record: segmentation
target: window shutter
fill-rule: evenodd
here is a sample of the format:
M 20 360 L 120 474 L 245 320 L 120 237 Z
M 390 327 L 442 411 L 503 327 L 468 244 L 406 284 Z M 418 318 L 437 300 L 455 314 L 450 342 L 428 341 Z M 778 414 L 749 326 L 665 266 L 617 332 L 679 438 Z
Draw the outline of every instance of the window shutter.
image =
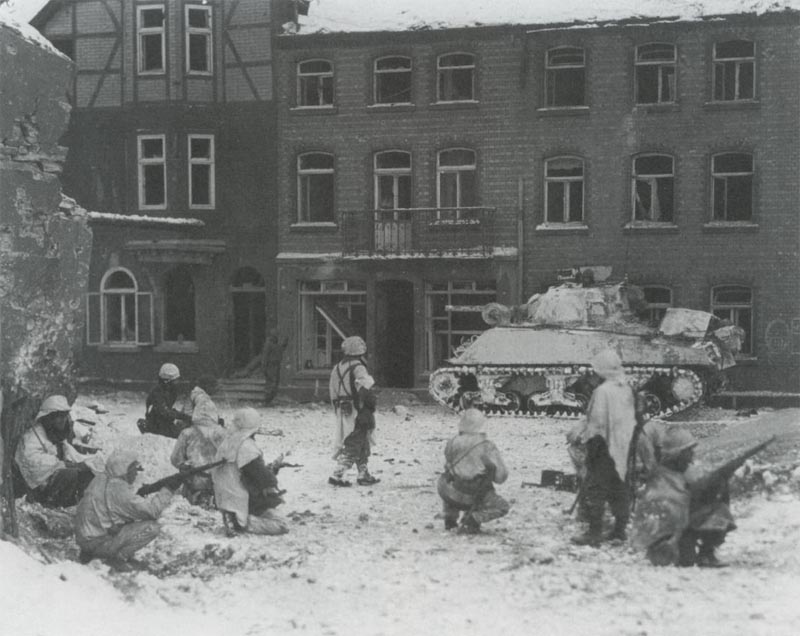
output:
M 97 292 L 87 293 L 86 312 L 86 341 L 87 345 L 98 345 L 102 343 L 101 300 L 100 293 Z
M 153 309 L 152 292 L 137 292 L 136 297 L 137 329 L 137 345 L 152 345 L 154 341 Z

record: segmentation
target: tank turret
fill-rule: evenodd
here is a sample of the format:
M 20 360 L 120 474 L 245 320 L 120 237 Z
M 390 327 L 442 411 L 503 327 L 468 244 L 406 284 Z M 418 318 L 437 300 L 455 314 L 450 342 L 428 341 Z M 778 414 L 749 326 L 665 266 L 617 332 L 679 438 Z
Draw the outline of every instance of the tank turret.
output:
M 612 348 L 620 354 L 631 386 L 643 394 L 650 416 L 665 416 L 686 409 L 723 384 L 722 370 L 733 365 L 744 333 L 739 327 L 725 324 L 709 312 L 669 307 L 658 325 L 651 325 L 643 319 L 648 307 L 642 289 L 624 282 L 598 284 L 585 280 L 551 287 L 546 293 L 534 295 L 521 307 L 508 307 L 495 303 L 483 306 L 482 315 L 491 328 L 460 346 L 445 365 L 430 375 L 430 392 L 437 401 L 456 410 L 475 404 L 489 414 L 542 415 L 574 416 L 584 412 L 594 388 L 602 381 L 591 370 L 591 360 L 602 350 Z

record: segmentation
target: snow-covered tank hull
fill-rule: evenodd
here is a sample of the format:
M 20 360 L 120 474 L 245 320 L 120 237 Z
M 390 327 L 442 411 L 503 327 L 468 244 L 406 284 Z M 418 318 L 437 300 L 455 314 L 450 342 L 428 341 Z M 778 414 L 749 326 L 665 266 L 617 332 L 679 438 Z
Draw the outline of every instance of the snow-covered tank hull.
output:
M 621 356 L 629 383 L 644 395 L 650 416 L 666 416 L 690 407 L 722 384 L 721 369 L 732 364 L 733 354 L 719 338 L 708 336 L 707 330 L 715 318 L 704 312 L 683 309 L 669 310 L 660 328 L 656 329 L 633 318 L 629 303 L 633 295 L 630 287 L 622 283 L 589 288 L 573 284 L 557 287 L 529 301 L 522 323 L 514 324 L 507 318 L 516 312 L 497 305 L 485 307 L 484 319 L 497 324 L 460 347 L 446 365 L 434 371 L 430 377 L 430 392 L 438 402 L 457 411 L 474 404 L 489 414 L 570 416 L 584 413 L 591 394 L 601 381 L 592 371 L 591 362 L 603 349 L 613 348 Z M 568 316 L 558 325 L 559 316 Z

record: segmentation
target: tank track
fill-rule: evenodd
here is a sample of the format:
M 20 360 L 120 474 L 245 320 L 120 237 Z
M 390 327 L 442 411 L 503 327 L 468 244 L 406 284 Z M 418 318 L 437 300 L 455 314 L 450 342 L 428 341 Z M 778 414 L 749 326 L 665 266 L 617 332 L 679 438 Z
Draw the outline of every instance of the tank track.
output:
M 578 417 L 584 413 L 592 390 L 600 382 L 587 365 L 555 365 L 538 367 L 453 366 L 437 369 L 430 376 L 429 391 L 437 402 L 458 412 L 473 403 L 489 415 L 523 417 Z M 625 366 L 627 380 L 633 388 L 645 394 L 648 416 L 664 418 L 687 409 L 701 400 L 706 390 L 706 383 L 695 370 L 679 367 Z M 510 385 L 534 381 L 541 384 L 543 380 L 547 390 L 528 393 L 505 389 Z M 577 385 L 581 390 L 575 391 Z

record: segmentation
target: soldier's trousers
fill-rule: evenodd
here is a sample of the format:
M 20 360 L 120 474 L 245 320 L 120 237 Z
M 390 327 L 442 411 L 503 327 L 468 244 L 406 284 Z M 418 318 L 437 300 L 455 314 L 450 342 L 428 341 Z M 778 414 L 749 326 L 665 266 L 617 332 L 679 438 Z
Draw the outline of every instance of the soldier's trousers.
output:
M 460 511 L 471 511 L 471 515 L 476 522 L 480 524 L 505 516 L 509 512 L 510 506 L 507 501 L 500 496 L 492 489 L 476 504 L 474 496 L 457 490 L 443 475 L 439 480 L 437 488 L 443 503 L 443 514 L 446 521 L 457 522 Z
M 99 537 L 82 539 L 76 536 L 76 542 L 83 552 L 94 558 L 108 559 L 119 558 L 126 560 L 131 558 L 134 553 L 154 540 L 160 532 L 160 524 L 155 521 L 139 521 L 125 524 L 113 535 L 109 534 Z
M 356 465 L 360 476 L 367 473 L 367 469 L 368 459 L 371 454 L 369 436 L 369 431 L 360 427 L 356 427 L 345 439 L 342 449 L 336 459 L 338 465 L 334 471 L 334 475 L 339 478 L 354 464 Z
M 630 512 L 628 492 L 625 483 L 620 479 L 613 461 L 605 450 L 605 455 L 595 459 L 588 464 L 583 490 L 581 505 L 582 511 L 590 525 L 590 530 L 600 531 L 606 502 L 608 503 L 615 520 L 616 527 L 623 529 L 627 524 Z
M 68 507 L 77 505 L 87 487 L 94 477 L 94 473 L 87 467 L 69 467 L 60 469 L 54 472 L 44 484 L 30 491 L 28 499 L 48 507 Z

